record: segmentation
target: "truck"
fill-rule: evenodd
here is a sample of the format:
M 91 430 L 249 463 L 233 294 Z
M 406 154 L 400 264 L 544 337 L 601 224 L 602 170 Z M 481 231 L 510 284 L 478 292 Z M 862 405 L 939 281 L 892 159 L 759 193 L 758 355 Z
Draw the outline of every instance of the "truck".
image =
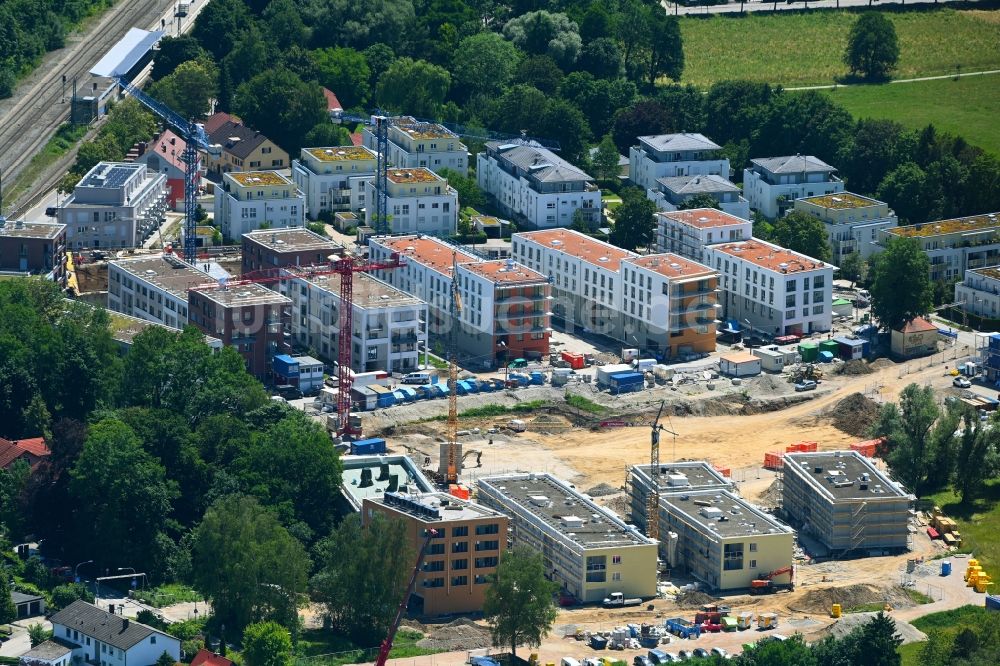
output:
M 608 608 L 630 607 L 639 605 L 643 602 L 641 598 L 625 598 L 622 592 L 612 592 L 609 597 L 605 598 L 602 603 L 603 607 Z

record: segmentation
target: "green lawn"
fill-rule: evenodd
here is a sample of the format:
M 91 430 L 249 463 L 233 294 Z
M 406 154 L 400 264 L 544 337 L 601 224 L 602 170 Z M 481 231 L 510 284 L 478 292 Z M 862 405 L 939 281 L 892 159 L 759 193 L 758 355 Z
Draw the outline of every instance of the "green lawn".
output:
M 940 131 L 962 136 L 971 143 L 1000 157 L 1000 124 L 996 121 L 1000 100 L 1000 74 L 964 78 L 869 86 L 851 86 L 824 91 L 858 118 L 869 117 L 891 119 L 911 128 L 919 129 L 932 122 Z
M 158 608 L 179 603 L 202 601 L 202 595 L 186 585 L 178 583 L 170 583 L 154 588 L 136 591 L 136 598 L 144 603 Z
M 957 497 L 950 491 L 941 492 L 927 498 L 942 509 L 947 516 L 956 519 L 963 540 L 962 551 L 971 553 L 980 561 L 986 572 L 994 576 L 1000 575 L 1000 502 L 1000 479 L 993 479 L 987 487 L 982 497 L 969 506 L 960 504 Z
M 841 57 L 856 14 L 836 11 L 809 11 L 801 13 L 780 12 L 775 14 L 752 13 L 742 17 L 730 15 L 705 18 L 683 17 L 681 23 L 685 55 L 683 82 L 706 87 L 719 80 L 747 79 L 779 84 L 785 87 L 833 83 L 847 72 Z M 887 13 L 896 26 L 901 52 L 895 79 L 953 73 L 960 64 L 963 72 L 1000 68 L 1000 10 L 957 11 L 949 9 Z
M 940 631 L 950 634 L 956 634 L 964 628 L 978 629 L 986 619 L 996 612 L 987 610 L 981 606 L 966 605 L 953 610 L 930 614 L 912 621 L 913 626 L 925 633 L 932 631 Z M 920 642 L 901 646 L 898 650 L 902 657 L 902 666 L 919 666 L 923 663 L 918 656 L 926 643 Z
M 345 664 L 362 663 L 366 661 L 373 661 L 379 648 L 359 649 L 344 637 L 337 636 L 329 631 L 317 629 L 305 629 L 300 636 L 298 644 L 298 653 L 295 659 L 296 666 L 338 666 Z M 437 653 L 441 650 L 419 648 L 415 643 L 424 636 L 419 632 L 402 628 L 396 635 L 389 657 L 393 659 L 409 658 Z

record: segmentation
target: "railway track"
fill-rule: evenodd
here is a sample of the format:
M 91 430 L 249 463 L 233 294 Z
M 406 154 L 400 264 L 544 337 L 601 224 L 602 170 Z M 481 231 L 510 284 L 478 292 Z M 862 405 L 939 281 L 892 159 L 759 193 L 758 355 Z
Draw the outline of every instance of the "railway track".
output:
M 73 78 L 77 80 L 77 91 L 88 91 L 97 79 L 87 72 L 131 27 L 160 28 L 160 18 L 173 4 L 173 0 L 121 0 L 84 34 L 73 36 L 74 42 L 57 53 L 57 60 L 40 65 L 46 70 L 21 98 L 0 117 L 0 168 L 8 182 L 13 182 L 35 154 L 41 150 L 62 122 L 68 119 L 70 108 L 69 100 Z M 66 75 L 66 98 L 64 103 L 62 79 Z M 21 199 L 30 198 L 37 190 L 36 186 Z

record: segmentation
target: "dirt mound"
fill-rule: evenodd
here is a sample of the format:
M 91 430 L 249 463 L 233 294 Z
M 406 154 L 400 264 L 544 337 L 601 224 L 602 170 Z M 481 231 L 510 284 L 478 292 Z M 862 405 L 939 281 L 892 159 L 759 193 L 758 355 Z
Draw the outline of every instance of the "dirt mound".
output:
M 753 389 L 764 394 L 773 394 L 787 390 L 787 383 L 778 377 L 770 374 L 763 374 L 749 382 Z
M 870 427 L 875 421 L 879 412 L 879 406 L 873 401 L 860 393 L 853 393 L 836 404 L 832 411 L 832 425 L 842 431 L 853 436 L 862 437 L 866 436 Z
M 838 620 L 823 631 L 819 632 L 819 636 L 832 635 L 837 638 L 844 638 L 856 628 L 870 621 L 877 613 L 866 612 L 864 613 L 853 613 L 844 615 Z M 907 622 L 893 618 L 896 626 L 896 632 L 903 640 L 903 644 L 925 641 L 927 637 L 923 632 Z
M 601 497 L 616 494 L 620 492 L 620 490 L 605 483 L 601 483 L 584 492 L 592 497 Z
M 716 603 L 720 600 L 701 591 L 689 590 L 678 596 L 676 602 L 679 607 L 687 609 L 699 609 L 703 606 L 709 604 Z
M 882 369 L 895 367 L 897 365 L 893 361 L 887 358 L 879 358 L 869 364 L 869 367 L 873 370 L 877 371 Z
M 469 650 L 490 647 L 492 643 L 489 631 L 486 627 L 477 624 L 471 620 L 460 618 L 447 624 L 431 629 L 424 638 L 416 643 L 419 647 L 449 651 Z
M 837 369 L 837 373 L 843 375 L 861 375 L 870 374 L 874 371 L 870 365 L 865 361 L 860 359 L 856 359 L 845 362 Z
M 828 614 L 833 604 L 839 603 L 845 612 L 851 609 L 870 604 L 881 604 L 888 603 L 895 608 L 912 606 L 913 602 L 902 589 L 897 587 L 885 588 L 867 584 L 856 584 L 840 587 L 835 587 L 811 590 L 803 595 L 795 604 L 789 606 L 792 610 L 809 613 Z
M 769 485 L 765 491 L 758 496 L 756 504 L 765 507 L 776 507 L 780 505 L 782 497 L 782 492 L 781 487 L 778 481 L 774 481 Z

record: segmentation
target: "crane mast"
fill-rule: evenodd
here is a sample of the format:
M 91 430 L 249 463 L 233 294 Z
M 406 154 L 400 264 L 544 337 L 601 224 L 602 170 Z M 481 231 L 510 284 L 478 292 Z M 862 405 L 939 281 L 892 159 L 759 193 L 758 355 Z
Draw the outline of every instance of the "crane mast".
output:
M 410 576 L 407 587 L 397 609 L 396 613 L 385 638 L 381 644 L 374 666 L 385 666 L 403 615 L 406 609 L 409 598 L 413 590 L 431 540 L 438 535 L 437 530 L 428 529 L 423 542 L 418 553 L 417 559 Z
M 647 497 L 647 519 L 646 534 L 651 539 L 659 541 L 659 526 L 660 486 L 660 433 L 664 431 L 672 434 L 676 439 L 676 433 L 668 429 L 659 423 L 666 401 L 662 401 L 654 422 L 651 425 L 650 469 L 651 487 L 650 492 Z
M 462 307 L 457 272 L 457 253 L 453 252 L 451 294 L 451 328 L 449 332 L 448 353 L 449 388 L 449 404 L 447 426 L 447 457 L 446 480 L 448 484 L 457 483 L 458 478 L 457 459 L 457 432 L 458 428 L 457 405 L 457 350 L 458 320 L 462 311 Z

